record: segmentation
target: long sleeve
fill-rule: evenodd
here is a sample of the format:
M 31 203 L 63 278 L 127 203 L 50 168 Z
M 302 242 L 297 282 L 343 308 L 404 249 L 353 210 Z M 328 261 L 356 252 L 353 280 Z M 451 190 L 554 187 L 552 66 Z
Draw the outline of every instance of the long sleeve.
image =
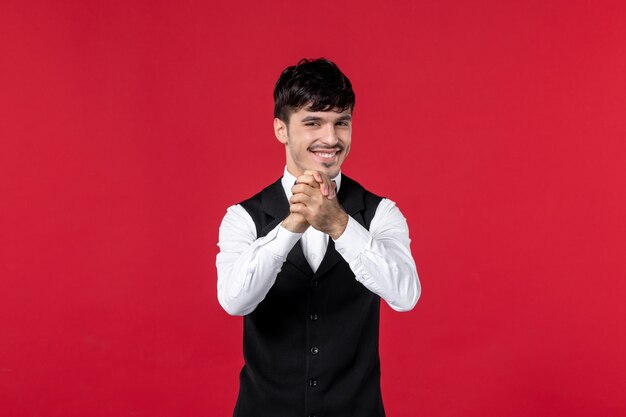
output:
M 421 287 L 415 264 L 411 254 L 407 222 L 401 212 L 391 200 L 384 199 L 380 202 L 368 231 L 350 216 L 345 232 L 335 241 L 335 248 L 349 264 L 358 281 L 371 291 L 380 296 L 396 311 L 409 311 L 414 307 L 421 293 Z
M 243 207 L 236 205 L 228 208 L 219 230 L 219 251 L 216 262 L 218 277 L 218 299 L 221 306 L 231 315 L 246 315 L 253 311 L 264 298 L 274 283 L 288 254 L 303 234 L 291 232 L 279 225 L 262 238 L 257 239 L 255 226 L 253 220 Z

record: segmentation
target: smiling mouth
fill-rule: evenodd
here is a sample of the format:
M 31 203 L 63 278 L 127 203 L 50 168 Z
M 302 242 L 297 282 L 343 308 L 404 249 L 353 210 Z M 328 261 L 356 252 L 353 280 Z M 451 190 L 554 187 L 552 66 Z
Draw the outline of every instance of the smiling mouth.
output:
M 319 159 L 329 161 L 334 159 L 342 150 L 339 148 L 336 148 L 332 149 L 317 149 L 309 150 L 316 155 Z
M 317 152 L 313 152 L 317 155 L 323 158 L 332 158 L 338 153 L 336 152 L 329 153 Z

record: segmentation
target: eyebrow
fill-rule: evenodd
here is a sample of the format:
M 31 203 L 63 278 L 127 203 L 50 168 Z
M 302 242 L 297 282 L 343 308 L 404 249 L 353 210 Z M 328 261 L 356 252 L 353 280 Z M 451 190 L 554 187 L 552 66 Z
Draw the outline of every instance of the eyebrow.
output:
M 304 117 L 301 121 L 302 123 L 312 121 L 321 121 L 324 119 L 323 118 L 315 116 L 306 116 L 308 117 Z M 352 119 L 351 116 L 352 115 L 343 115 L 336 120 L 339 121 L 349 121 Z

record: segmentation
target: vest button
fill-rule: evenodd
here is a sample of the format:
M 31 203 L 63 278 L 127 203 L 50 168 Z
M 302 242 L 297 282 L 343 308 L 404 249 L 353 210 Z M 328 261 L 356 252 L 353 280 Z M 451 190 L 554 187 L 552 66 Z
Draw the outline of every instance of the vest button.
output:
M 309 386 L 312 387 L 316 387 L 318 383 L 319 382 L 315 379 L 310 379 L 309 382 Z
M 317 415 L 315 414 L 309 414 L 309 416 L 307 417 L 317 417 Z
M 317 287 L 319 284 L 319 282 L 317 281 L 312 281 L 310 284 L 311 287 Z
M 310 316 L 310 320 L 313 321 L 317 321 L 318 319 L 318 315 L 316 314 L 311 314 Z
M 310 350 L 310 351 L 313 355 L 317 355 L 319 352 L 319 348 L 317 347 L 312 347 Z

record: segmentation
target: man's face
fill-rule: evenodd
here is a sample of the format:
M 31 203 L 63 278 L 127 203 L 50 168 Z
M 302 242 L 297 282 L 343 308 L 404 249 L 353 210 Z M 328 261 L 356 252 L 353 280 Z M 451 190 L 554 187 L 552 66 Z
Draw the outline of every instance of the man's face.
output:
M 337 175 L 350 150 L 352 128 L 351 111 L 347 110 L 342 112 L 330 111 L 311 112 L 305 107 L 291 114 L 287 125 L 279 119 L 274 120 L 275 133 L 280 142 L 285 144 L 287 168 L 292 175 L 299 176 L 306 170 L 315 170 L 326 174 L 331 178 Z

